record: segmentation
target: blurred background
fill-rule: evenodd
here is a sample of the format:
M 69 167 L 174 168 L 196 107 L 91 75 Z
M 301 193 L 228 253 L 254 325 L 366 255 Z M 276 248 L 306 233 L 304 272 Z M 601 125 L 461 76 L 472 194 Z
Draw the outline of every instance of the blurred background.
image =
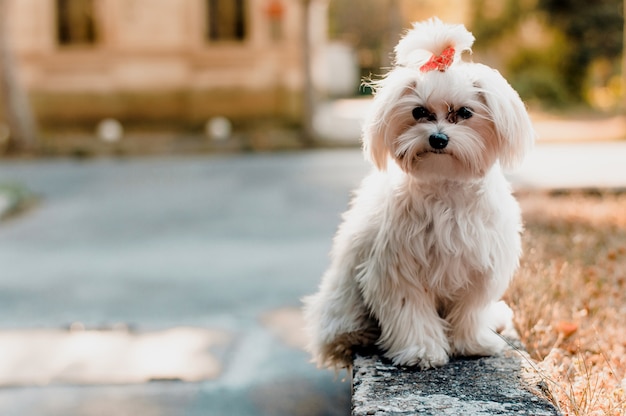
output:
M 261 150 L 310 146 L 340 135 L 325 124 L 324 111 L 329 100 L 367 95 L 371 92 L 360 80 L 382 74 L 390 64 L 392 48 L 409 23 L 436 15 L 446 21 L 464 23 L 475 35 L 474 59 L 499 69 L 535 111 L 614 113 L 622 109 L 622 64 L 623 4 L 620 0 L 576 1 L 537 0 L 511 1 L 469 0 L 459 1 L 397 0 L 351 2 L 346 0 L 188 0 L 184 1 L 50 0 L 2 0 L 2 109 L 0 147 L 4 153 L 26 146 L 43 155 L 62 154 L 92 155 L 114 150 L 121 153 L 188 152 L 220 150 Z
M 361 81 L 382 74 L 392 63 L 391 50 L 411 22 L 437 16 L 447 22 L 464 24 L 475 34 L 474 60 L 498 68 L 527 103 L 544 149 L 512 180 L 517 188 L 604 186 L 624 187 L 625 90 L 623 1 L 619 0 L 37 0 L 0 0 L 0 321 L 0 413 L 4 415 L 341 415 L 350 412 L 350 382 L 314 367 L 305 352 L 299 298 L 314 292 L 328 261 L 331 239 L 352 191 L 369 169 L 359 153 L 360 124 L 371 102 L 371 92 Z M 611 146 L 590 170 L 595 176 L 580 171 L 582 157 L 589 166 L 590 150 L 583 144 L 610 140 Z M 573 156 L 556 164 L 555 154 Z

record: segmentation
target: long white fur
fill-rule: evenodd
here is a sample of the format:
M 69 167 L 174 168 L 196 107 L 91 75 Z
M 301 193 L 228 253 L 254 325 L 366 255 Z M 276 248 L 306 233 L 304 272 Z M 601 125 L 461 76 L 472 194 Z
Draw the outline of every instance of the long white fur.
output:
M 461 61 L 458 56 L 447 71 L 420 72 L 419 67 L 429 59 L 423 52 L 436 55 L 450 45 L 459 52 L 470 48 L 474 38 L 462 25 L 446 25 L 435 18 L 423 23 L 417 23 L 396 48 L 396 66 L 378 85 L 372 111 L 363 133 L 364 152 L 375 168 L 358 189 L 334 239 L 330 266 L 324 275 L 318 293 L 304 299 L 304 310 L 310 336 L 309 348 L 317 364 L 337 369 L 349 366 L 351 354 L 358 345 L 376 344 L 393 363 L 428 368 L 443 365 L 454 355 L 490 355 L 500 351 L 504 343 L 494 330 L 506 324 L 511 315 L 510 309 L 500 300 L 518 266 L 521 251 L 520 234 L 522 230 L 520 211 L 499 166 L 512 167 L 520 161 L 533 143 L 534 133 L 524 105 L 517 94 L 497 71 L 482 65 Z M 444 133 L 450 138 L 446 149 L 433 151 L 427 138 L 434 133 Z M 427 107 L 437 118 L 432 121 L 414 121 L 411 110 L 419 106 Z M 466 120 L 453 117 L 459 107 L 472 108 L 473 116 Z

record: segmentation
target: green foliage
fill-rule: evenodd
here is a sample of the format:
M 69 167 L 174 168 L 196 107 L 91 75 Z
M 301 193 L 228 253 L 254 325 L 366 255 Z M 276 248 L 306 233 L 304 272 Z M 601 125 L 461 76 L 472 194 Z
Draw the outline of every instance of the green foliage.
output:
M 556 73 L 544 67 L 539 66 L 535 66 L 516 73 L 509 80 L 513 86 L 523 99 L 529 103 L 542 105 L 548 107 L 563 108 L 573 101 L 572 96 Z
M 548 21 L 563 32 L 567 39 L 576 45 L 583 55 L 594 57 L 598 56 L 610 58 L 618 57 L 621 53 L 622 47 L 623 7 L 623 0 L 539 0 L 538 7 L 547 12 Z
M 523 48 L 516 52 L 507 64 L 507 70 L 511 84 L 526 101 L 550 107 L 564 107 L 569 103 L 577 100 L 564 82 L 561 75 L 559 53 L 562 48 L 562 42 L 553 39 L 553 42 L 544 48 Z
M 560 106 L 583 103 L 589 95 L 586 90 L 591 66 L 600 59 L 618 62 L 622 52 L 623 0 L 503 0 L 499 2 L 492 0 L 473 0 L 474 15 L 472 29 L 478 40 L 476 47 L 488 50 L 499 59 L 499 64 L 524 99 L 535 100 L 551 106 Z M 527 42 L 529 31 L 531 36 L 539 37 L 541 41 Z M 527 25 L 531 20 L 535 25 Z
M 476 38 L 480 40 L 483 45 L 490 45 L 505 36 L 510 35 L 515 31 L 521 19 L 527 12 L 525 2 L 517 0 L 473 0 L 472 31 Z M 499 7 L 494 11 L 496 5 Z
M 539 0 L 538 7 L 548 13 L 548 22 L 563 34 L 569 46 L 563 49 L 561 56 L 561 68 L 565 84 L 575 95 L 576 99 L 582 99 L 584 95 L 583 87 L 588 68 L 595 59 L 601 58 L 616 59 L 620 57 L 622 49 L 623 12 L 623 0 Z

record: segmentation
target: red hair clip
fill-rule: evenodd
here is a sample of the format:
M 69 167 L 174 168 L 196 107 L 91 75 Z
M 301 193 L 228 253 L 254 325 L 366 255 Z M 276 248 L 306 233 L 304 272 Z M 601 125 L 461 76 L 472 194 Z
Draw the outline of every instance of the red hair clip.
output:
M 421 72 L 427 72 L 433 70 L 437 70 L 443 72 L 451 65 L 454 59 L 455 50 L 453 47 L 445 48 L 439 56 L 434 55 L 427 62 L 419 68 Z

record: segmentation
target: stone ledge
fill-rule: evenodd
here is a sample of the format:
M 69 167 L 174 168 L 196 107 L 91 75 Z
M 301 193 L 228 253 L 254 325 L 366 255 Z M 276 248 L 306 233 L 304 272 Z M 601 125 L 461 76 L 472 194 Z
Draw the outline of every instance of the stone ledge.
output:
M 415 368 L 395 366 L 376 352 L 360 352 L 355 356 L 352 374 L 352 416 L 376 415 L 378 416 L 423 415 L 512 415 L 555 416 L 561 413 L 541 394 L 540 384 L 527 364 L 525 352 L 510 348 L 498 356 L 488 357 L 455 359 L 442 368 L 421 371 Z

